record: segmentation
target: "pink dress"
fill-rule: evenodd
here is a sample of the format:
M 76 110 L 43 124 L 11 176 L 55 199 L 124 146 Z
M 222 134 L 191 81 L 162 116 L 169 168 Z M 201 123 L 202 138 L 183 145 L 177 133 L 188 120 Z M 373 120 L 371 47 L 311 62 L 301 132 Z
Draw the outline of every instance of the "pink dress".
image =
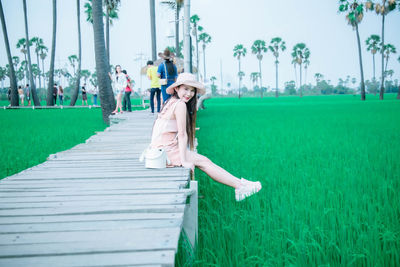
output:
M 178 134 L 178 131 L 176 119 L 171 119 L 172 116 L 177 103 L 182 100 L 171 98 L 166 105 L 162 110 L 155 122 L 153 128 L 151 147 L 156 148 L 165 148 L 169 161 L 168 167 L 182 166 L 179 150 L 177 134 Z

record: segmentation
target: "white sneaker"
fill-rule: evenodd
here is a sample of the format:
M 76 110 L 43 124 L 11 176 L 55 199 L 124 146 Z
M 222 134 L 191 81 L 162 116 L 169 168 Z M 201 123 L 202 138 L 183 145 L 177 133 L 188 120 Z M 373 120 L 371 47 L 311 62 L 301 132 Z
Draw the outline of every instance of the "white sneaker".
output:
M 255 182 L 249 181 L 243 178 L 241 178 L 241 187 L 235 189 L 235 197 L 236 201 L 241 201 L 250 196 L 256 193 L 261 190 L 262 186 L 260 182 L 259 181 Z

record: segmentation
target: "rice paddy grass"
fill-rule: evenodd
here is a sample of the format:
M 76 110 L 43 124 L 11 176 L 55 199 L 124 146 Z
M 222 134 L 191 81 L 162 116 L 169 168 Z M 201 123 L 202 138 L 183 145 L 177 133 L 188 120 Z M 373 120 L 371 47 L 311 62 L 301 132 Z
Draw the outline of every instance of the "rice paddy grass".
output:
M 63 109 L 41 110 L 21 109 L 19 110 L 0 110 L 0 136 L 1 140 L 0 153 L 0 179 L 16 173 L 45 161 L 47 157 L 51 154 L 68 149 L 78 144 L 83 142 L 97 131 L 103 131 L 106 127 L 102 120 L 101 109 Z
M 206 102 L 207 109 L 198 113 L 198 151 L 236 176 L 261 181 L 264 188 L 257 194 L 242 202 L 235 202 L 233 189 L 215 182 L 202 172 L 196 169 L 196 178 L 199 182 L 199 194 L 204 197 L 199 199 L 199 228 L 198 245 L 195 253 L 191 253 L 187 243 L 181 240 L 176 260 L 177 266 L 400 266 L 400 101 L 396 100 L 394 95 L 386 95 L 385 101 L 379 101 L 376 97 L 368 95 L 365 102 L 360 101 L 360 96 L 341 96 L 330 96 L 290 97 L 255 99 L 211 99 Z

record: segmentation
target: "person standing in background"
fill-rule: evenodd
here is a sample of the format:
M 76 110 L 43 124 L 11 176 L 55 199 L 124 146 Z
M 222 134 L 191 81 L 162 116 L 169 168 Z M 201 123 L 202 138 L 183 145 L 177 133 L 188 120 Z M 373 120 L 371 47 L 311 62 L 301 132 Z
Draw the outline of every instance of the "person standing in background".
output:
M 52 92 L 53 100 L 53 105 L 57 105 L 57 101 L 58 87 L 56 82 L 53 87 L 53 94 Z
M 63 105 L 63 88 L 60 84 L 58 88 L 58 93 L 60 105 Z
M 113 91 L 117 102 L 116 109 L 110 114 L 114 114 L 118 113 L 118 108 L 120 111 L 120 113 L 123 113 L 122 108 L 122 95 L 125 90 L 127 83 L 126 74 L 122 73 L 122 69 L 120 65 L 116 65 L 115 70 L 116 68 L 115 75 L 111 75 L 109 72 L 109 76 L 113 83 Z
M 82 87 L 82 106 L 86 105 L 84 104 L 88 105 L 87 98 L 86 83 L 84 83 Z
M 25 94 L 27 98 L 28 102 L 28 106 L 32 105 L 31 104 L 30 89 L 29 84 L 26 84 L 25 89 L 24 87 Z
M 24 92 L 22 88 L 22 86 L 18 86 L 18 92 L 22 107 L 23 105 L 24 107 L 24 99 L 25 95 L 24 97 Z
M 98 89 L 96 85 L 94 85 L 93 88 L 92 92 L 93 96 L 93 105 L 96 106 L 97 106 L 97 99 L 98 93 Z
M 126 70 L 121 71 L 126 75 L 127 83 L 127 87 L 126 85 L 123 101 L 123 111 L 129 110 L 127 111 L 131 112 L 132 111 L 131 102 L 130 96 L 132 92 L 131 84 L 131 80 L 129 76 L 128 75 Z
M 170 51 L 167 47 L 162 55 L 161 53 L 160 55 L 164 60 L 164 62 L 158 66 L 158 70 L 157 72 L 158 76 L 161 80 L 160 79 L 161 90 L 163 98 L 163 104 L 167 101 L 170 96 L 166 91 L 166 88 L 170 86 L 170 85 L 174 83 L 178 75 L 177 68 L 173 62 L 173 59 Z
M 151 113 L 154 113 L 154 97 L 156 94 L 157 102 L 157 111 L 159 114 L 160 110 L 161 101 L 160 97 L 161 91 L 160 87 L 159 78 L 157 74 L 157 67 L 155 67 L 153 61 L 148 61 L 147 64 L 148 69 L 147 70 L 147 76 L 151 81 L 150 101 Z

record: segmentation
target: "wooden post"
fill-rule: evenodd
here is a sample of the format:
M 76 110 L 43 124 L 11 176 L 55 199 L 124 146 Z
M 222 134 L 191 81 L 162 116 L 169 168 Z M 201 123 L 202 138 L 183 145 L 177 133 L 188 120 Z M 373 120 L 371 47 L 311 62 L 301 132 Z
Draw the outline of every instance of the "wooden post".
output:
M 198 185 L 197 181 L 190 181 L 190 190 L 192 191 L 190 197 L 190 203 L 186 205 L 185 210 L 184 216 L 183 227 L 184 231 L 190 242 L 193 250 L 194 251 L 196 247 L 198 234 Z

